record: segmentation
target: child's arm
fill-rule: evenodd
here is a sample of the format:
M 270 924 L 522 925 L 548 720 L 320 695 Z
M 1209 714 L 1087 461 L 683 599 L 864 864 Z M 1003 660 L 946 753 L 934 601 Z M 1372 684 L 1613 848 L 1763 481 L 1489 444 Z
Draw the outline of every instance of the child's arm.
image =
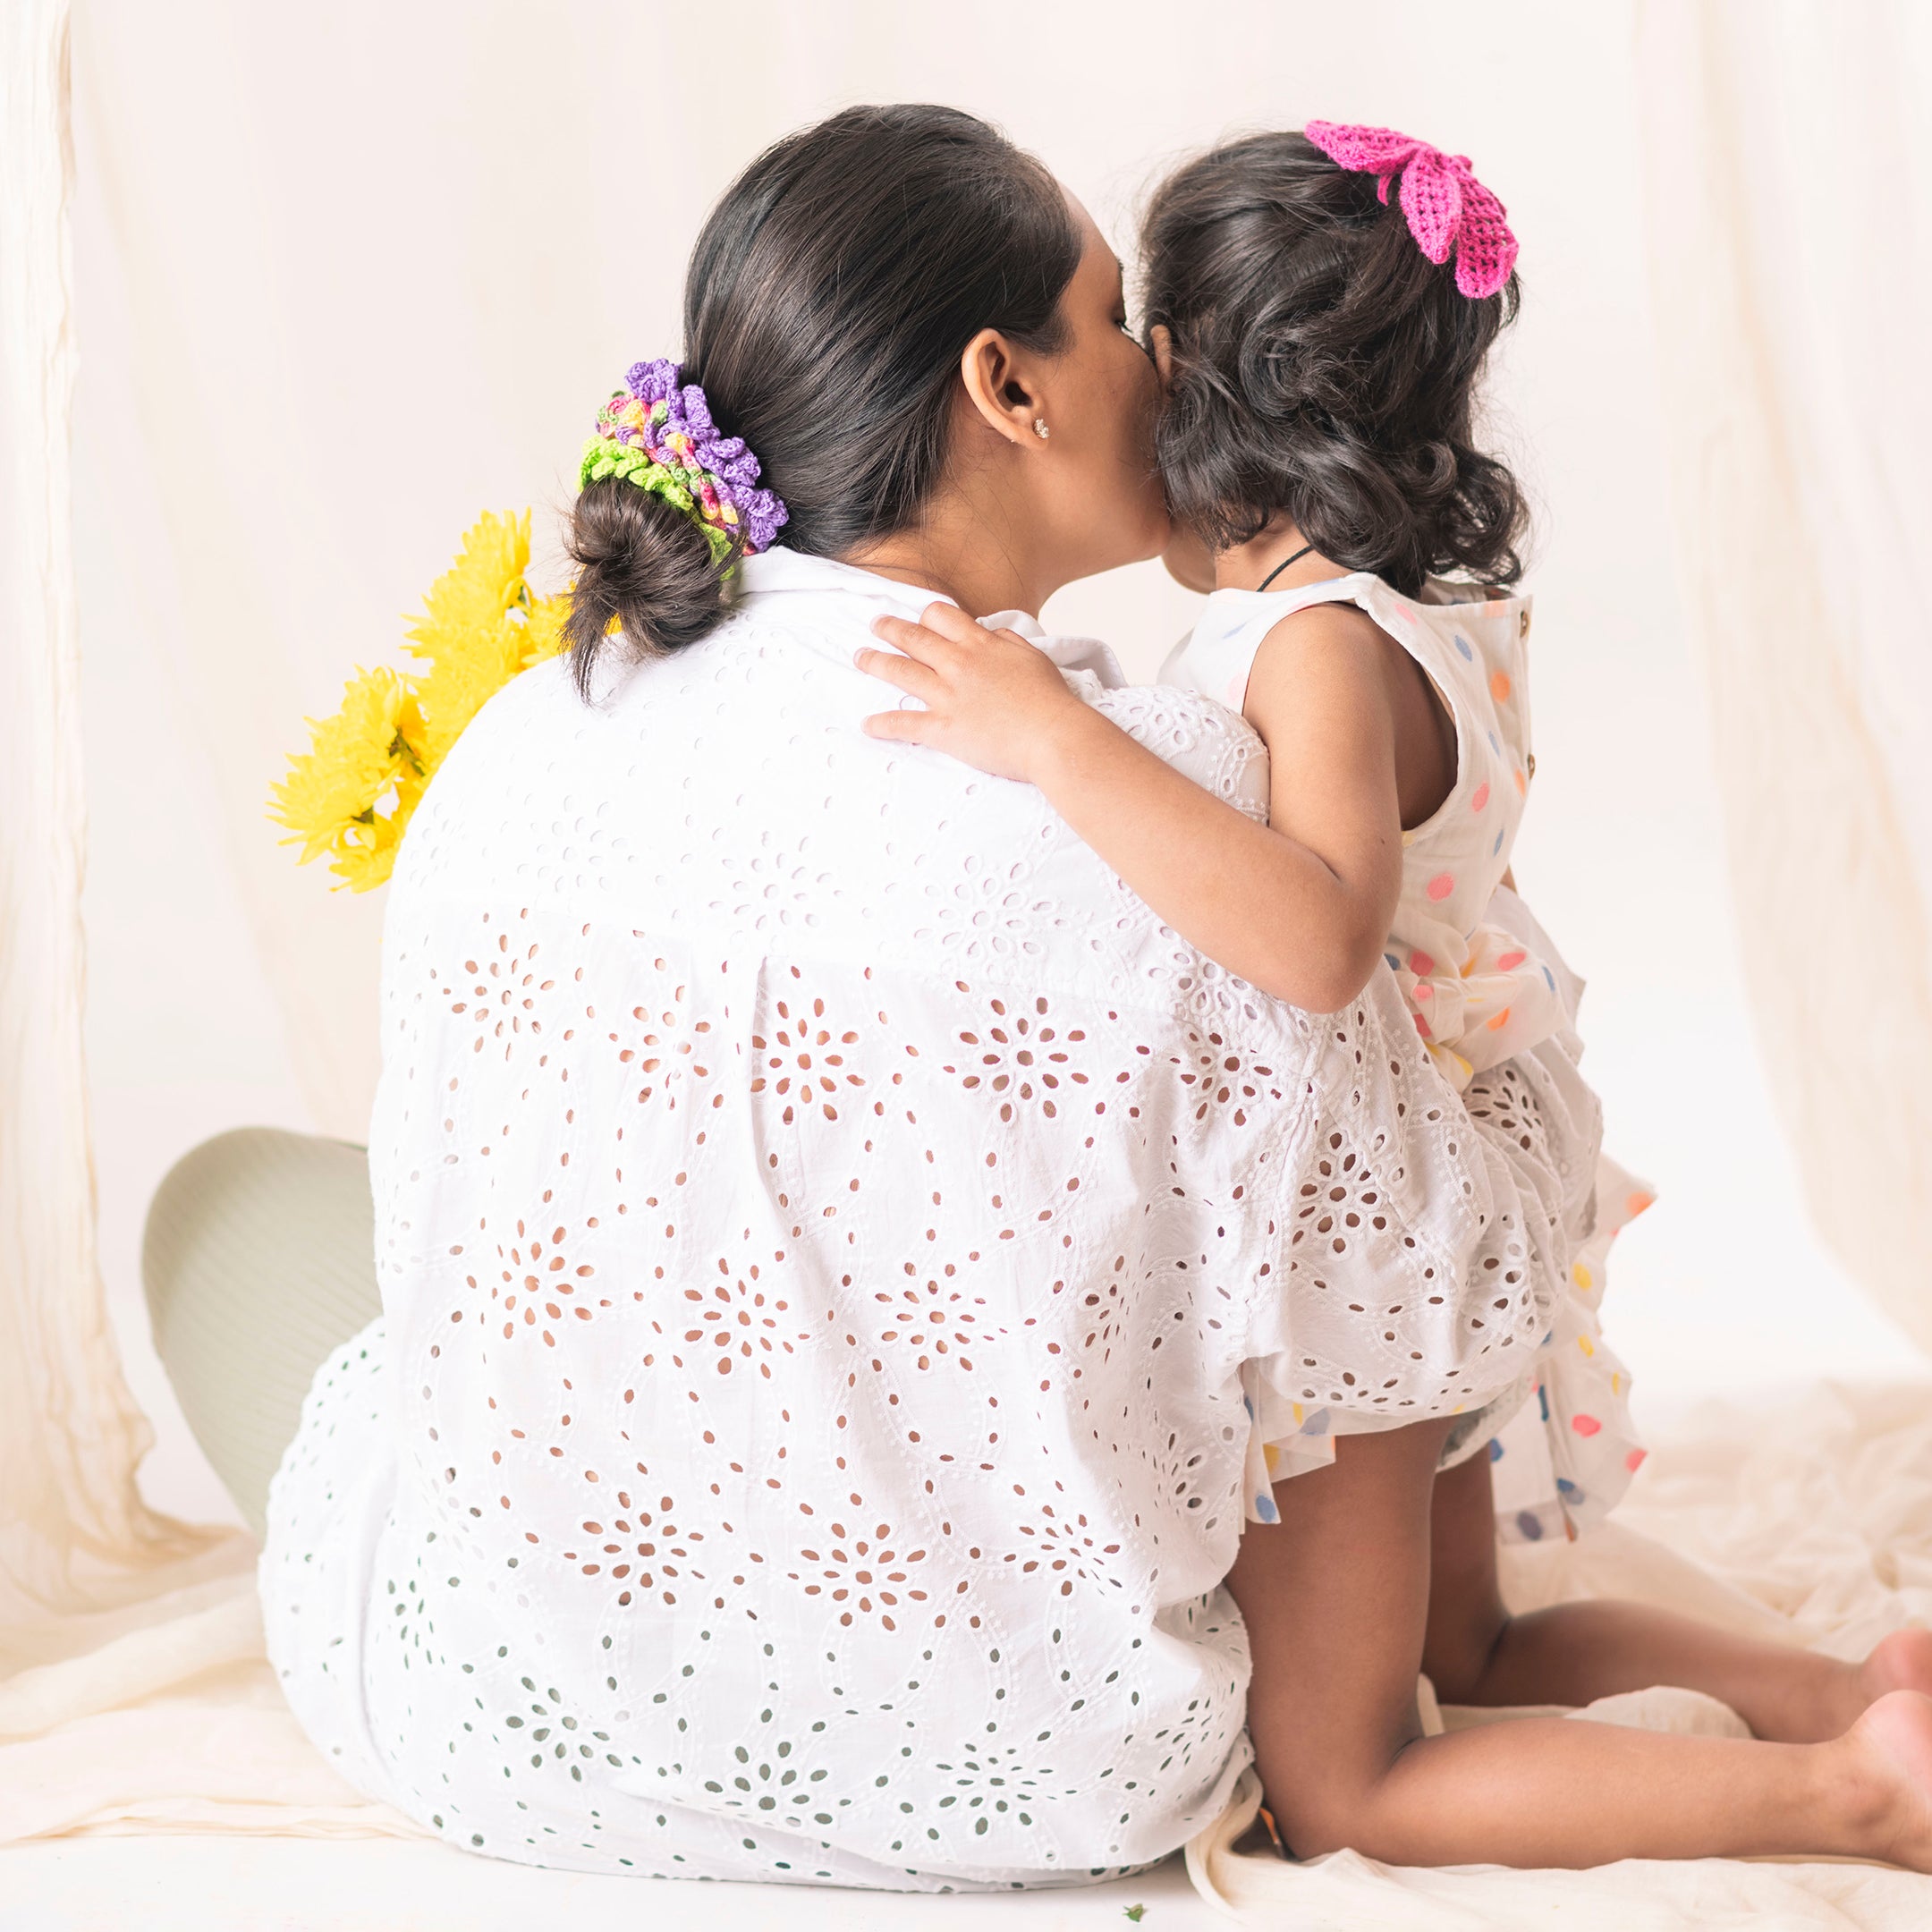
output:
M 1073 828 L 1158 914 L 1199 949 L 1256 987 L 1310 1012 L 1335 1012 L 1358 995 L 1375 969 L 1396 905 L 1402 849 L 1394 762 L 1395 725 L 1380 632 L 1356 610 L 1324 605 L 1285 618 L 1258 655 L 1245 710 L 1271 750 L 1270 825 L 1260 826 L 1209 794 L 1077 699 L 1043 653 L 1012 632 L 989 632 L 952 605 L 933 605 L 921 623 L 882 617 L 874 630 L 905 655 L 860 651 L 859 667 L 919 699 L 926 709 L 888 711 L 866 721 L 870 735 L 932 746 L 989 773 L 1036 784 Z

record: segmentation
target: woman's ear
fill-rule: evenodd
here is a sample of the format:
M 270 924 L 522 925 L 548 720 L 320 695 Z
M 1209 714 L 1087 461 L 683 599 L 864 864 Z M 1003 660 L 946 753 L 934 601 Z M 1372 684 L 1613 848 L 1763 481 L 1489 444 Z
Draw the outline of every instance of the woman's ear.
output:
M 1149 332 L 1149 344 L 1163 391 L 1171 387 L 1173 369 L 1173 338 L 1171 331 L 1165 324 L 1155 324 Z
M 996 330 L 982 329 L 962 353 L 961 380 L 974 409 L 989 428 L 1016 447 L 1025 448 L 1035 440 L 1034 424 L 1042 415 L 1042 403 L 1034 371 L 1024 365 L 1010 342 Z

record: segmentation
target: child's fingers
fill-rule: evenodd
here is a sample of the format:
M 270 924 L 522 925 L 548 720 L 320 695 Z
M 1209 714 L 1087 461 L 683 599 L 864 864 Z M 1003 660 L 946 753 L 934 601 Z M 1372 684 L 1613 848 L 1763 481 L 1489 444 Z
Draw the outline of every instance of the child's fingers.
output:
M 955 640 L 934 628 L 900 617 L 883 615 L 874 620 L 871 628 L 874 633 L 910 657 L 925 664 L 936 665 L 950 657 L 956 648 Z M 934 606 L 934 612 L 949 609 L 953 606 Z
M 925 741 L 926 734 L 933 728 L 936 722 L 929 712 L 895 710 L 869 716 L 863 720 L 861 728 L 867 735 L 881 740 L 916 743 Z
M 922 613 L 920 622 L 923 627 L 955 644 L 970 645 L 983 636 L 983 628 L 956 604 L 936 601 L 928 605 Z
M 944 684 L 937 672 L 916 659 L 863 648 L 854 654 L 854 665 L 864 674 L 886 682 L 908 694 L 928 703 L 941 693 Z

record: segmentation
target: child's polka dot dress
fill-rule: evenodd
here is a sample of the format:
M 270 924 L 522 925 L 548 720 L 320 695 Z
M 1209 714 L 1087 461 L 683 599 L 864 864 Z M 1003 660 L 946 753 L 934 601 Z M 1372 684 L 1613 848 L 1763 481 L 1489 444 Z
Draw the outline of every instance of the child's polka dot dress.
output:
M 1431 584 L 1419 602 L 1402 596 L 1372 574 L 1360 573 L 1279 592 L 1216 591 L 1193 633 L 1171 657 L 1162 677 L 1241 710 L 1254 658 L 1273 627 L 1297 610 L 1323 603 L 1354 602 L 1410 653 L 1429 678 L 1454 721 L 1457 776 L 1449 796 L 1425 824 L 1404 834 L 1402 887 L 1385 954 L 1420 1036 L 1445 1077 L 1460 1090 L 1475 1073 L 1528 1050 L 1569 1022 L 1555 970 L 1520 937 L 1491 923 L 1491 901 L 1506 871 L 1532 773 L 1526 670 L 1530 608 L 1527 597 L 1446 602 L 1461 587 Z
M 1256 655 L 1270 631 L 1292 613 L 1321 603 L 1354 602 L 1421 665 L 1454 722 L 1458 767 L 1453 790 L 1425 824 L 1404 833 L 1402 886 L 1384 957 L 1432 1060 L 1484 1130 L 1509 1131 L 1525 1105 L 1548 1111 L 1553 1096 L 1531 1102 L 1523 1081 L 1547 1080 L 1596 1144 L 1596 1099 L 1574 1069 L 1580 1046 L 1572 1030 L 1581 986 L 1520 899 L 1502 886 L 1533 776 L 1527 674 L 1530 598 L 1485 597 L 1479 588 L 1433 581 L 1413 600 L 1367 572 L 1273 592 L 1221 589 L 1210 596 L 1196 629 L 1168 658 L 1162 679 L 1241 709 Z M 1644 1456 L 1629 1419 L 1629 1373 L 1603 1342 L 1597 1319 L 1607 1248 L 1616 1230 L 1649 1203 L 1649 1191 L 1601 1157 L 1557 1180 L 1575 1248 L 1568 1292 L 1554 1309 L 1550 1331 L 1520 1387 L 1452 1436 L 1445 1467 L 1481 1452 L 1491 1455 L 1500 1533 L 1515 1541 L 1578 1532 L 1607 1514 Z M 1364 1419 L 1280 1399 L 1250 1375 L 1250 1518 L 1270 1520 L 1273 1480 L 1332 1459 L 1334 1435 L 1361 1429 Z

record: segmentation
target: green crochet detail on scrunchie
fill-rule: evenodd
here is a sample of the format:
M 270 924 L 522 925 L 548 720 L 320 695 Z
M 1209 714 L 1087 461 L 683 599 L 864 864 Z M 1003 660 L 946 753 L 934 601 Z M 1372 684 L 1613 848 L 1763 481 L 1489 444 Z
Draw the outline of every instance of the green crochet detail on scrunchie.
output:
M 625 480 L 670 505 L 693 523 L 706 538 L 713 564 L 722 564 L 731 556 L 733 547 L 729 535 L 703 520 L 699 501 L 681 473 L 655 460 L 643 449 L 616 444 L 606 438 L 594 437 L 587 443 L 580 471 L 580 489 L 594 481 L 614 477 Z

